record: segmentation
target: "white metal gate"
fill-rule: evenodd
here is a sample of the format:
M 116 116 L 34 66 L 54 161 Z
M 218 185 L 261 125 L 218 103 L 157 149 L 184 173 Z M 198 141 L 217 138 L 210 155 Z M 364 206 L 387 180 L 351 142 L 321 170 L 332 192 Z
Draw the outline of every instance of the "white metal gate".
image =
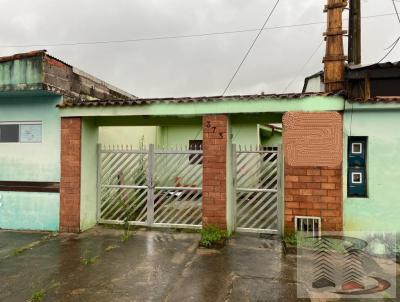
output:
M 98 219 L 100 223 L 141 225 L 165 227 L 194 228 L 200 228 L 202 221 L 202 150 L 155 150 L 154 145 L 150 145 L 147 150 L 133 150 L 129 147 L 105 148 L 99 147 L 98 152 Z
M 233 151 L 235 190 L 235 196 L 236 200 L 235 209 L 235 214 L 236 218 L 235 225 L 237 231 L 276 234 L 280 233 L 281 223 L 281 200 L 280 159 L 280 148 L 277 147 L 266 150 L 261 147 L 244 149 L 240 148 L 237 151 L 234 145 Z

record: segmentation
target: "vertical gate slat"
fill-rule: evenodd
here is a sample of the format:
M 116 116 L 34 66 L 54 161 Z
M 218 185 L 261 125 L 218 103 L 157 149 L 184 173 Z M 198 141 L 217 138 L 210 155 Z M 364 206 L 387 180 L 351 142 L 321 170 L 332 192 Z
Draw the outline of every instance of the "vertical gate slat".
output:
M 148 160 L 147 183 L 148 187 L 148 191 L 147 210 L 147 223 L 150 227 L 153 224 L 154 220 L 154 183 L 153 179 L 154 173 L 154 159 L 155 161 L 154 155 L 155 157 L 154 150 L 154 146 L 155 145 L 151 144 L 149 145 Z

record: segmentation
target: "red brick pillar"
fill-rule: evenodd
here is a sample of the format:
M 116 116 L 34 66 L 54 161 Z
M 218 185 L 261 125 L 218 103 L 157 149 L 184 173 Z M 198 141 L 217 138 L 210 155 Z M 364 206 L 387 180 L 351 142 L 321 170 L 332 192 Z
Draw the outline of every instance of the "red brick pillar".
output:
M 212 224 L 224 229 L 227 227 L 227 215 L 226 211 L 227 195 L 226 189 L 227 159 L 227 145 L 228 123 L 228 116 L 224 115 L 211 115 L 203 117 L 203 225 Z
M 342 116 L 336 112 L 309 113 L 303 112 L 289 112 L 284 115 L 283 122 L 283 127 L 285 167 L 284 197 L 285 205 L 285 232 L 294 231 L 294 216 L 306 216 L 321 217 L 322 231 L 342 231 L 342 207 L 343 201 L 342 188 Z
M 81 117 L 75 117 L 73 118 L 61 118 L 61 172 L 60 195 L 60 232 L 80 232 L 80 201 L 81 167 Z

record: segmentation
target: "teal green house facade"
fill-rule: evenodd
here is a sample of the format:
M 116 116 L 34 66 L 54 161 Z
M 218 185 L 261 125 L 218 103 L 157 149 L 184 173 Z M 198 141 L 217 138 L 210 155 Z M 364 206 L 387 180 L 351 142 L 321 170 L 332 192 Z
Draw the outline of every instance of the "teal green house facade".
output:
M 8 57 L 0 58 L 0 229 L 33 230 L 46 230 L 55 231 L 59 230 L 60 204 L 60 194 L 59 190 L 60 176 L 60 146 L 61 136 L 59 111 L 57 107 L 65 98 L 78 97 L 92 99 L 102 97 L 132 98 L 133 96 L 119 90 L 59 60 L 47 55 L 45 50 Z
M 383 99 L 379 101 L 371 102 L 355 102 L 347 103 L 344 113 L 344 162 L 348 163 L 349 137 L 366 137 L 366 191 L 366 197 L 350 197 L 348 193 L 348 169 L 346 164 L 344 168 L 344 200 L 343 204 L 344 230 L 348 231 L 383 232 L 400 232 L 400 196 L 398 191 L 400 180 L 400 103 L 395 100 L 389 103 Z
M 35 122 L 40 122 L 42 130 L 40 142 L 24 142 L 0 143 L 0 159 L 1 163 L 0 178 L 2 182 L 24 182 L 28 181 L 57 183 L 60 179 L 60 136 L 60 124 L 56 104 L 60 102 L 62 97 L 38 92 L 30 92 L 21 97 L 15 95 L 0 95 L 0 126 L 6 123 Z M 0 228 L 11 229 L 52 230 L 58 230 L 59 222 L 59 193 L 53 192 L 14 192 L 0 191 Z

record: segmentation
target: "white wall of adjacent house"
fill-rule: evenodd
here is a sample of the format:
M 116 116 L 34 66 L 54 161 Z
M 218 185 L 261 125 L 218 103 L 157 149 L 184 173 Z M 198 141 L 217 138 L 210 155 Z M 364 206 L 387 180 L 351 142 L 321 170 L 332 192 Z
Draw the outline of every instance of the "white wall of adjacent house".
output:
M 305 90 L 306 93 L 315 92 L 324 92 L 325 90 L 325 86 L 321 79 L 320 75 L 319 75 L 312 78 L 309 78 L 306 89 Z

